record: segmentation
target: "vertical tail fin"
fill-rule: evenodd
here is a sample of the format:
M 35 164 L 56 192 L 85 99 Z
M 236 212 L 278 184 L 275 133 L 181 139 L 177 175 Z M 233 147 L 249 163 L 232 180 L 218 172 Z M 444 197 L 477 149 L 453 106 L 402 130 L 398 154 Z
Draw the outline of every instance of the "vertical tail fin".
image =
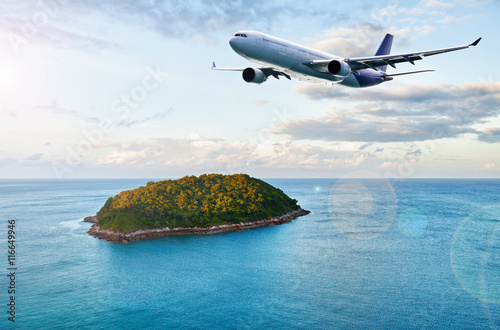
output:
M 375 56 L 383 55 L 387 55 L 390 54 L 391 49 L 394 36 L 390 34 L 386 34 L 386 35 L 375 54 Z M 378 67 L 380 71 L 386 72 L 387 65 Z

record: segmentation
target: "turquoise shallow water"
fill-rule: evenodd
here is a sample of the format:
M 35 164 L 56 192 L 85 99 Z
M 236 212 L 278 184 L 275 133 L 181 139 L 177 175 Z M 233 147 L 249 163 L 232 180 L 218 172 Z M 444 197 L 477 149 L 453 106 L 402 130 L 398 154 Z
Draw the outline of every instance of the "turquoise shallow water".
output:
M 93 238 L 85 234 L 91 225 L 80 221 L 86 216 L 95 214 L 108 198 L 125 189 L 132 189 L 151 180 L 0 180 L 0 233 L 2 273 L 7 273 L 7 220 L 16 219 L 16 323 L 7 321 L 7 276 L 0 280 L 0 302 L 4 309 L 1 314 L 0 327 L 35 328 L 349 328 L 500 328 L 500 180 L 400 180 L 273 179 L 266 181 L 281 189 L 313 213 L 283 225 L 266 227 L 248 231 L 202 236 L 173 237 L 125 244 L 115 244 Z

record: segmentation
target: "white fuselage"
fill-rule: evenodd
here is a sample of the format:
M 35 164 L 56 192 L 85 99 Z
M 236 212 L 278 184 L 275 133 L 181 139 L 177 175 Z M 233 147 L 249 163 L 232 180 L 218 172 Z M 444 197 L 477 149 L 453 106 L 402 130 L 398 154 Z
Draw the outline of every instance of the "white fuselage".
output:
M 352 73 L 345 78 L 341 79 L 325 72 L 319 72 L 303 64 L 304 61 L 325 60 L 343 60 L 343 58 L 315 49 L 262 33 L 254 31 L 240 31 L 228 41 L 233 50 L 241 56 L 251 61 L 264 65 L 274 67 L 285 72 L 291 76 L 301 81 L 318 82 L 326 82 L 339 83 L 351 87 L 363 87 L 358 78 Z M 384 81 L 381 73 L 372 69 L 364 69 L 359 71 L 359 75 L 364 79 L 369 79 L 373 85 Z

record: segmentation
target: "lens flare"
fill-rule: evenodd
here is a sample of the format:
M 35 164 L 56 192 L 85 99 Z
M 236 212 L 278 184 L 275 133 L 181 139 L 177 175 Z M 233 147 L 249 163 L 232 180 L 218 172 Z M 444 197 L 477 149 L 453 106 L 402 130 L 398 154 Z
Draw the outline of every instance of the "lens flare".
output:
M 462 221 L 455 234 L 451 247 L 451 261 L 453 272 L 463 287 L 472 295 L 484 302 L 496 304 L 500 304 L 500 241 L 499 237 L 500 233 L 500 205 L 494 205 L 482 209 L 472 214 Z
M 427 227 L 427 218 L 420 210 L 413 208 L 408 208 L 401 213 L 398 217 L 397 221 L 399 230 L 404 236 L 411 237 L 417 237 L 422 235 L 425 231 Z
M 343 234 L 354 239 L 365 240 L 374 238 L 385 232 L 390 226 L 395 219 L 397 208 L 397 199 L 392 186 L 385 178 L 371 172 L 367 173 L 361 172 L 354 172 L 349 175 L 342 177 L 336 182 L 331 190 L 328 203 L 330 216 L 333 223 L 338 230 Z M 370 177 L 370 179 L 360 179 L 357 177 Z

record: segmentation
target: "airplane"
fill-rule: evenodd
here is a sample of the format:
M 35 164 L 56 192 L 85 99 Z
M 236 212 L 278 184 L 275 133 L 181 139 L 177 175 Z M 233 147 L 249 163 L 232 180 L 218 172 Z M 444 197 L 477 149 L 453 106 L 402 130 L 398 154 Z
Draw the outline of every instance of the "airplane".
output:
M 368 57 L 362 57 L 344 58 L 322 51 L 308 47 L 256 31 L 240 31 L 230 38 L 229 43 L 232 49 L 241 56 L 251 61 L 264 65 L 259 68 L 250 67 L 244 68 L 219 68 L 213 61 L 212 70 L 241 71 L 243 79 L 248 83 L 262 84 L 270 75 L 278 79 L 281 75 L 290 80 L 292 76 L 300 81 L 338 83 L 345 86 L 356 88 L 374 86 L 384 82 L 392 80 L 395 76 L 433 71 L 435 70 L 425 70 L 391 74 L 385 73 L 388 65 L 395 68 L 398 63 L 408 62 L 414 65 L 416 61 L 428 56 L 464 49 L 478 44 L 482 38 L 479 38 L 470 44 L 462 46 L 426 51 L 391 55 L 390 52 L 394 36 L 387 33 L 374 56 Z

